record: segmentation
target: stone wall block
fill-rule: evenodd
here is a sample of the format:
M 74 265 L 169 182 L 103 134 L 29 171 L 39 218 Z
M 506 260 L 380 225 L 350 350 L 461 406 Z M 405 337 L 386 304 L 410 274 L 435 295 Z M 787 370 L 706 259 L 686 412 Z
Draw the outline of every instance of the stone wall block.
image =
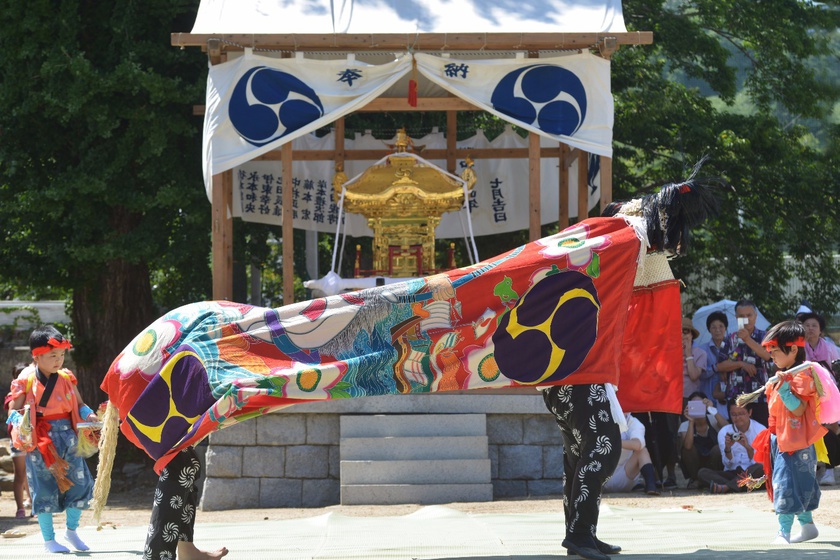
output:
M 518 415 L 487 415 L 487 432 L 489 443 L 494 444 L 521 444 L 523 441 L 523 425 L 522 416 Z
M 306 443 L 306 416 L 301 414 L 271 414 L 258 417 L 256 420 L 256 437 L 258 445 L 297 445 Z
M 547 413 L 544 415 L 533 415 L 524 417 L 524 434 L 523 443 L 528 444 L 537 444 L 541 445 L 550 444 L 562 444 L 562 435 L 553 415 Z
M 285 476 L 292 478 L 321 479 L 327 478 L 329 474 L 329 446 L 298 445 L 286 447 L 286 457 Z
M 338 480 L 340 477 L 340 445 L 330 445 L 329 448 L 329 478 Z
M 242 476 L 242 467 L 243 447 L 219 445 L 213 445 L 206 451 L 206 476 L 213 478 L 238 478 Z
M 499 445 L 488 445 L 488 455 L 491 462 L 491 479 L 496 480 L 499 476 L 499 468 L 498 464 L 499 458 Z
M 243 463 L 242 470 L 245 477 L 257 477 L 280 478 L 284 476 L 285 448 L 280 446 L 256 446 L 254 447 L 244 448 Z
M 324 479 L 314 480 L 311 479 L 302 481 L 302 507 L 323 507 L 340 504 L 340 483 L 338 480 Z
M 531 496 L 563 495 L 563 486 L 564 484 L 562 479 L 545 479 L 541 480 L 527 481 L 528 495 Z
M 338 443 L 340 438 L 339 433 L 339 422 L 340 416 L 333 414 L 311 414 L 306 416 L 306 444 L 334 445 Z
M 541 446 L 508 445 L 510 446 L 499 446 L 499 479 L 506 480 L 532 480 L 542 478 L 543 469 L 542 462 L 542 450 Z
M 527 485 L 526 481 L 518 480 L 492 480 L 493 492 L 493 496 L 494 500 L 504 498 L 523 497 L 527 496 Z
M 562 445 L 547 445 L 542 447 L 543 463 L 543 478 L 548 479 L 562 479 L 564 476 L 564 449 Z
M 206 478 L 200 508 L 205 511 L 217 511 L 222 510 L 254 508 L 258 502 L 260 485 L 258 479 L 248 478 L 233 479 L 225 478 Z
M 231 445 L 246 446 L 255 445 L 257 441 L 256 436 L 256 422 L 250 421 L 246 421 L 231 426 L 212 433 L 209 437 L 209 441 L 211 445 Z
M 263 478 L 259 480 L 259 507 L 264 508 L 297 508 L 302 507 L 302 480 L 298 480 L 283 478 Z

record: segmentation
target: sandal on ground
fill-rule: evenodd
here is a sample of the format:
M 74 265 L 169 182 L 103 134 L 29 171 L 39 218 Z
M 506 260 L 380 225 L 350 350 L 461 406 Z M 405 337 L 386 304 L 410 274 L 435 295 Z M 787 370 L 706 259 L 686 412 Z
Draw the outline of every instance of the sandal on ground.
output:
M 19 508 L 21 509 L 18 509 L 15 515 L 16 520 L 17 519 L 26 519 L 27 517 L 24 508 Z
M 723 484 L 719 484 L 711 481 L 709 489 L 712 494 L 723 494 L 729 492 L 729 487 Z
M 0 537 L 7 538 L 16 538 L 25 537 L 27 533 L 17 530 L 11 529 L 1 533 L 0 532 Z

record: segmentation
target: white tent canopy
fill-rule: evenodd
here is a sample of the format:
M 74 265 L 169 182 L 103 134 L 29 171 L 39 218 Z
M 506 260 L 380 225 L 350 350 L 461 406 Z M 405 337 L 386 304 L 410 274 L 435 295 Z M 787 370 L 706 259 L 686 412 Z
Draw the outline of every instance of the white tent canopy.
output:
M 346 149 L 343 116 L 353 112 L 447 111 L 447 131 L 457 131 L 457 112 L 484 110 L 530 132 L 528 147 L 466 153 L 455 145 L 455 134 L 447 134 L 446 149 L 423 155 L 431 160 L 446 158 L 446 169 L 452 171 L 460 158 L 525 158 L 529 161 L 528 179 L 519 181 L 522 200 L 528 200 L 530 237 L 539 237 L 543 180 L 538 171 L 549 157 L 561 168 L 555 189 L 566 190 L 572 160 L 578 160 L 579 211 L 586 212 L 587 157 L 601 156 L 601 204 L 611 200 L 613 102 L 610 85 L 610 56 L 622 45 L 652 44 L 651 31 L 626 31 L 620 0 L 201 0 L 191 33 L 171 33 L 172 46 L 206 48 L 210 65 L 205 113 L 203 160 L 205 179 L 214 214 L 213 244 L 214 298 L 229 298 L 232 290 L 232 171 L 257 159 L 282 162 L 282 184 L 294 185 L 293 166 L 296 161 L 332 161 L 339 165 L 354 161 L 376 159 L 384 154 Z M 292 232 L 295 225 L 293 189 L 275 187 L 273 200 L 280 206 L 284 243 L 284 297 L 292 301 Z M 293 151 L 291 142 L 336 121 L 335 149 Z M 557 209 L 561 224 L 567 224 L 570 213 L 564 205 Z
M 517 33 L 626 32 L 620 0 L 534 0 L 527 2 L 512 0 L 201 0 L 192 34 L 218 33 L 265 34 L 347 33 L 352 34 L 396 33 L 449 33 L 494 32 Z
M 717 311 L 723 312 L 727 316 L 728 324 L 727 332 L 730 333 L 737 331 L 737 322 L 735 312 L 736 301 L 725 299 L 699 308 L 694 314 L 692 318 L 692 322 L 695 328 L 700 332 L 700 336 L 695 340 L 695 344 L 699 345 L 703 345 L 711 340 L 711 336 L 706 327 L 706 320 L 711 313 Z M 769 321 L 763 315 L 760 310 L 756 309 L 757 315 L 755 325 L 759 330 L 766 330 L 770 325 Z

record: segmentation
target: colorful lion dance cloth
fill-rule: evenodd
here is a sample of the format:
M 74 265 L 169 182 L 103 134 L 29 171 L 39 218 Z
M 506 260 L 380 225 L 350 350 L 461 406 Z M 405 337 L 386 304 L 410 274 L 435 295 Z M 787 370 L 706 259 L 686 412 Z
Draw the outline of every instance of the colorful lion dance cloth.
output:
M 220 428 L 300 402 L 370 396 L 524 386 L 618 382 L 624 335 L 642 243 L 623 217 L 589 219 L 569 229 L 478 264 L 434 276 L 270 309 L 222 301 L 190 304 L 167 313 L 142 332 L 115 358 L 101 386 L 118 410 L 123 434 L 155 459 L 158 472 L 179 451 Z

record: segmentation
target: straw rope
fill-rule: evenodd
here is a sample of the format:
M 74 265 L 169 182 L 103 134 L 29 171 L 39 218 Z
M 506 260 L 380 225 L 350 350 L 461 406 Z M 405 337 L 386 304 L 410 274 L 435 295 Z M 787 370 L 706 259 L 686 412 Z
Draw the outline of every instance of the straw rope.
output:
M 97 525 L 97 530 L 102 529 L 101 515 L 107 501 L 111 485 L 111 478 L 119 432 L 119 418 L 118 409 L 109 401 L 104 415 L 102 432 L 99 444 L 100 449 L 96 480 L 94 485 L 92 510 L 94 519 Z

